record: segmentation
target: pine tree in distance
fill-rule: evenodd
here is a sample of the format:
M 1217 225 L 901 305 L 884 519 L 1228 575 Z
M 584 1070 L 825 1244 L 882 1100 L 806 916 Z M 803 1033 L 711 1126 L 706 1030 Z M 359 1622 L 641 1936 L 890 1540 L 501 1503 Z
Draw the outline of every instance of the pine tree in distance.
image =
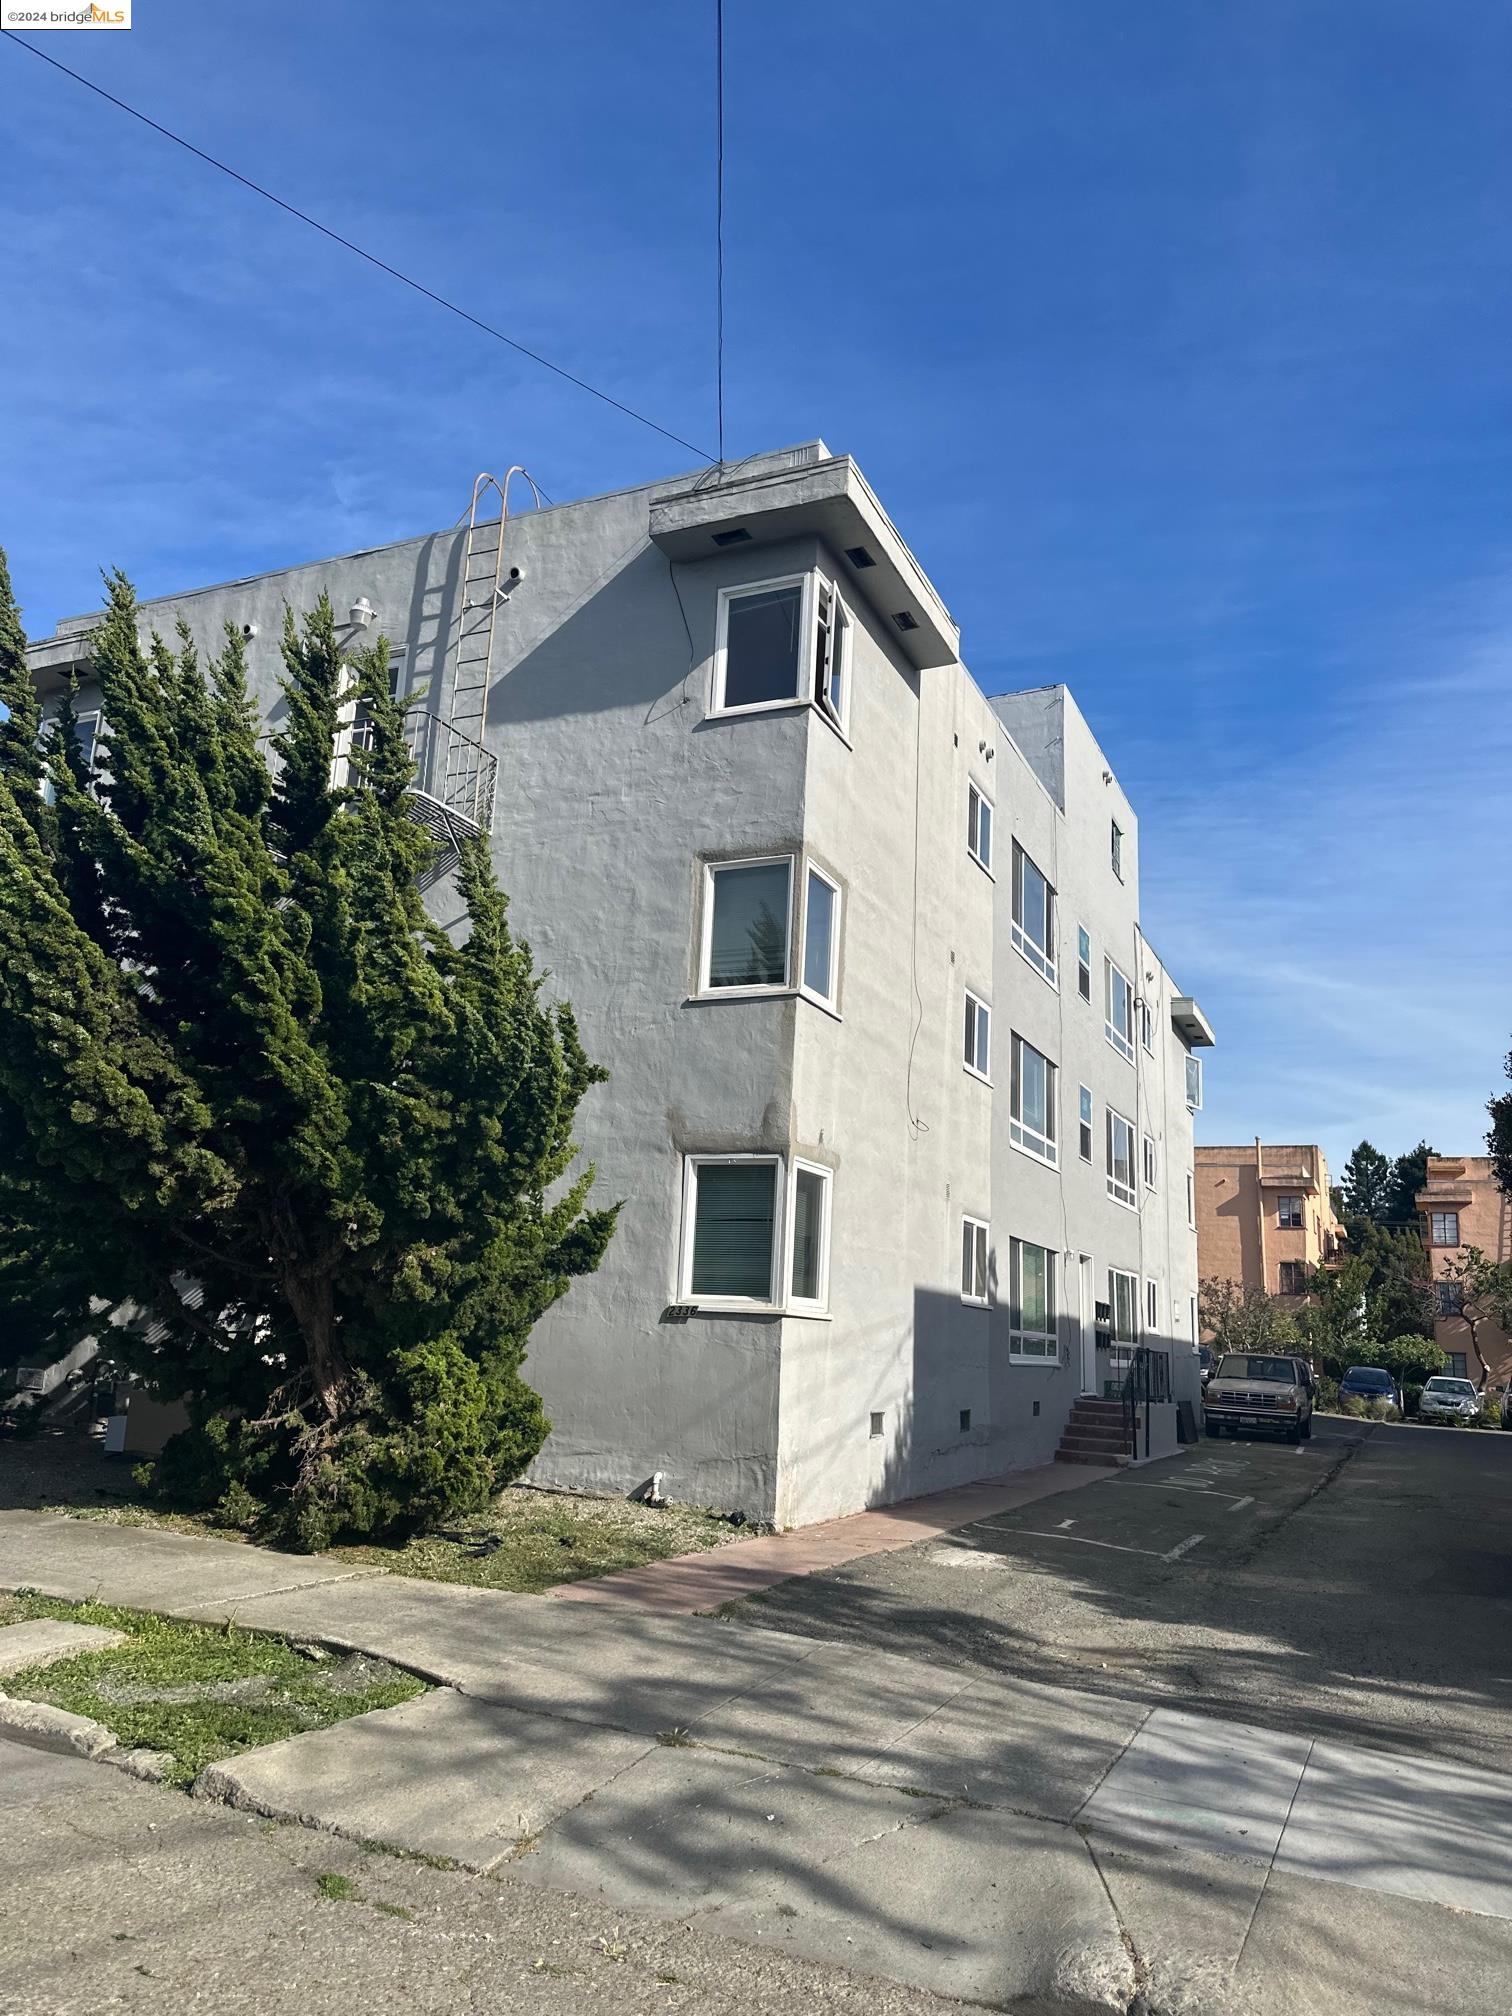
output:
M 484 841 L 467 845 L 458 877 L 469 928 L 458 945 L 426 916 L 416 885 L 432 844 L 405 807 L 413 774 L 383 638 L 354 657 L 339 646 L 329 601 L 284 627 L 284 721 L 265 760 L 236 630 L 206 666 L 186 630 L 142 648 L 131 585 L 114 574 L 92 649 L 107 738 L 91 774 L 68 705 L 42 738 L 9 576 L 0 575 L 0 966 L 0 1324 L 21 1356 L 110 1306 L 123 1321 L 117 1350 L 162 1396 L 185 1400 L 194 1426 L 165 1449 L 155 1482 L 178 1499 L 250 1507 L 289 1545 L 404 1533 L 480 1506 L 533 1458 L 550 1427 L 520 1371 L 532 1325 L 604 1253 L 618 1210 L 589 1207 L 592 1169 L 574 1172 L 573 1117 L 601 1071 L 584 1056 L 570 1008 L 544 1004 L 528 947 L 512 936 Z M 350 787 L 332 782 L 340 718 L 355 673 L 367 730 Z

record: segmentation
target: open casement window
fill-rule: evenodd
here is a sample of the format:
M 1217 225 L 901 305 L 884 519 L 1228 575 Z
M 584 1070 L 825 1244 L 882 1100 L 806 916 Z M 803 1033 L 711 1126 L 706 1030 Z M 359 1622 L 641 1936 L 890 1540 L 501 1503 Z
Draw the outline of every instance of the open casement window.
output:
M 705 993 L 731 989 L 752 992 L 785 990 L 790 984 L 791 907 L 793 864 L 789 856 L 709 865 L 706 870 L 700 991 Z
M 1082 999 L 1090 1004 L 1092 997 L 1092 960 L 1090 935 L 1084 927 L 1078 926 L 1078 968 L 1077 975 L 1078 991 Z
M 968 1071 L 990 1083 L 990 1036 L 991 1008 L 968 989 L 965 994 L 964 1021 L 964 1064 Z
M 1058 1359 L 1056 1284 L 1056 1255 L 1052 1250 L 1014 1238 L 1010 1242 L 1010 1358 L 1016 1361 L 1054 1364 Z
M 1056 985 L 1055 892 L 1036 865 L 1015 841 L 1013 849 L 1012 934 L 1013 946 L 1050 985 Z
M 1202 1060 L 1189 1054 L 1185 1060 L 1185 1101 L 1188 1109 L 1194 1112 L 1201 1109 L 1203 1102 L 1203 1077 Z
M 1109 1347 L 1110 1369 L 1120 1375 L 1132 1363 L 1133 1352 L 1138 1340 L 1138 1285 L 1134 1273 L 1109 1268 L 1109 1304 L 1111 1316 L 1111 1339 Z
M 838 886 L 816 867 L 809 865 L 806 872 L 803 938 L 802 991 L 833 1009 L 837 1000 L 841 897 Z
M 1145 1188 L 1153 1190 L 1157 1185 L 1157 1171 L 1158 1167 L 1156 1143 L 1150 1135 L 1146 1134 L 1142 1138 L 1142 1171 Z
M 789 1297 L 791 1306 L 810 1311 L 826 1310 L 828 1301 L 831 1172 L 827 1167 L 795 1160 L 793 1167 L 790 1225 Z
M 684 1217 L 680 1293 L 684 1301 L 733 1307 L 773 1307 L 779 1296 L 778 1261 L 781 1250 L 782 1162 L 775 1156 L 688 1156 L 685 1162 Z
M 1057 1162 L 1056 1088 L 1057 1066 L 1014 1031 L 1011 1037 L 1010 1104 L 1010 1138 L 1014 1145 L 1052 1165 Z
M 1134 1127 L 1124 1116 L 1109 1108 L 1106 1117 L 1107 1192 L 1118 1202 L 1132 1208 L 1136 1207 Z
M 968 852 L 981 867 L 990 872 L 992 867 L 993 820 L 993 805 L 974 783 L 968 782 Z
M 1133 1025 L 1133 995 L 1130 981 L 1111 959 L 1105 959 L 1105 1033 L 1108 1042 L 1121 1056 L 1130 1061 L 1134 1059 Z
M 1141 997 L 1137 1004 L 1137 1018 L 1141 1044 L 1145 1051 L 1150 1055 L 1154 1055 L 1153 1016 L 1149 1002 Z
M 1113 871 L 1119 880 L 1123 881 L 1123 832 L 1116 820 L 1110 823 L 1110 860 Z
M 987 1223 L 965 1216 L 962 1221 L 961 1262 L 961 1295 L 963 1302 L 985 1307 L 989 1299 L 989 1229 Z
M 1090 1165 L 1094 1159 L 1094 1118 L 1093 1095 L 1090 1088 L 1084 1085 L 1079 1088 L 1079 1151 L 1081 1159 Z
M 854 621 L 843 600 L 829 582 L 820 577 L 816 581 L 816 607 L 814 673 L 814 695 L 820 707 L 842 731 L 847 730 L 854 628 Z

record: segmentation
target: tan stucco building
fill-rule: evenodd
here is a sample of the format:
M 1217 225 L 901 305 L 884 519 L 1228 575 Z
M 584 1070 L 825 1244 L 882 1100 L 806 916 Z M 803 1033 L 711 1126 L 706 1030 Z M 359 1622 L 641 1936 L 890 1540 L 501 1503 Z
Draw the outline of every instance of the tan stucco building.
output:
M 1425 1187 L 1415 1196 L 1435 1286 L 1435 1338 L 1448 1357 L 1447 1371 L 1481 1383 L 1483 1366 L 1488 1386 L 1505 1385 L 1512 1376 L 1512 1345 L 1502 1330 L 1490 1320 L 1472 1325 L 1464 1319 L 1456 1286 L 1443 1278 L 1447 1264 L 1463 1257 L 1466 1248 L 1477 1247 L 1494 1261 L 1512 1260 L 1512 1202 L 1498 1188 L 1489 1157 L 1432 1157 L 1428 1160 Z
M 1319 1146 L 1262 1144 L 1258 1139 L 1242 1146 L 1198 1146 L 1194 1151 L 1195 1216 L 1198 1239 L 1198 1269 L 1201 1280 L 1229 1281 L 1243 1289 L 1262 1289 L 1274 1295 L 1301 1296 L 1308 1271 L 1338 1257 L 1344 1236 L 1333 1209 L 1327 1163 Z

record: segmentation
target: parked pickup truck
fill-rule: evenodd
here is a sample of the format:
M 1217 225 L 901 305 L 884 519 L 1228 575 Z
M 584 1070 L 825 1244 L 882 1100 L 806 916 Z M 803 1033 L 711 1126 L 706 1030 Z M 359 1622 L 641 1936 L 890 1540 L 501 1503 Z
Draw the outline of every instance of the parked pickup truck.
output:
M 1226 1429 L 1231 1433 L 1279 1432 L 1294 1444 L 1311 1438 L 1315 1383 L 1311 1369 L 1304 1360 L 1290 1356 L 1230 1352 L 1222 1356 L 1202 1396 L 1207 1435 L 1215 1438 Z

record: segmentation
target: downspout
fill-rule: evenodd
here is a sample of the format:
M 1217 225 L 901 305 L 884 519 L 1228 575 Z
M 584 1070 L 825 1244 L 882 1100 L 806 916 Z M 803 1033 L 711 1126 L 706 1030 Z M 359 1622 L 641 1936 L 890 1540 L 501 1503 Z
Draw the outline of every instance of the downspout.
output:
M 1266 1220 L 1265 1197 L 1263 1186 L 1263 1147 L 1260 1137 L 1255 1137 L 1257 1196 L 1257 1216 L 1260 1262 L 1260 1285 L 1262 1292 L 1268 1292 L 1268 1260 L 1266 1248 Z

